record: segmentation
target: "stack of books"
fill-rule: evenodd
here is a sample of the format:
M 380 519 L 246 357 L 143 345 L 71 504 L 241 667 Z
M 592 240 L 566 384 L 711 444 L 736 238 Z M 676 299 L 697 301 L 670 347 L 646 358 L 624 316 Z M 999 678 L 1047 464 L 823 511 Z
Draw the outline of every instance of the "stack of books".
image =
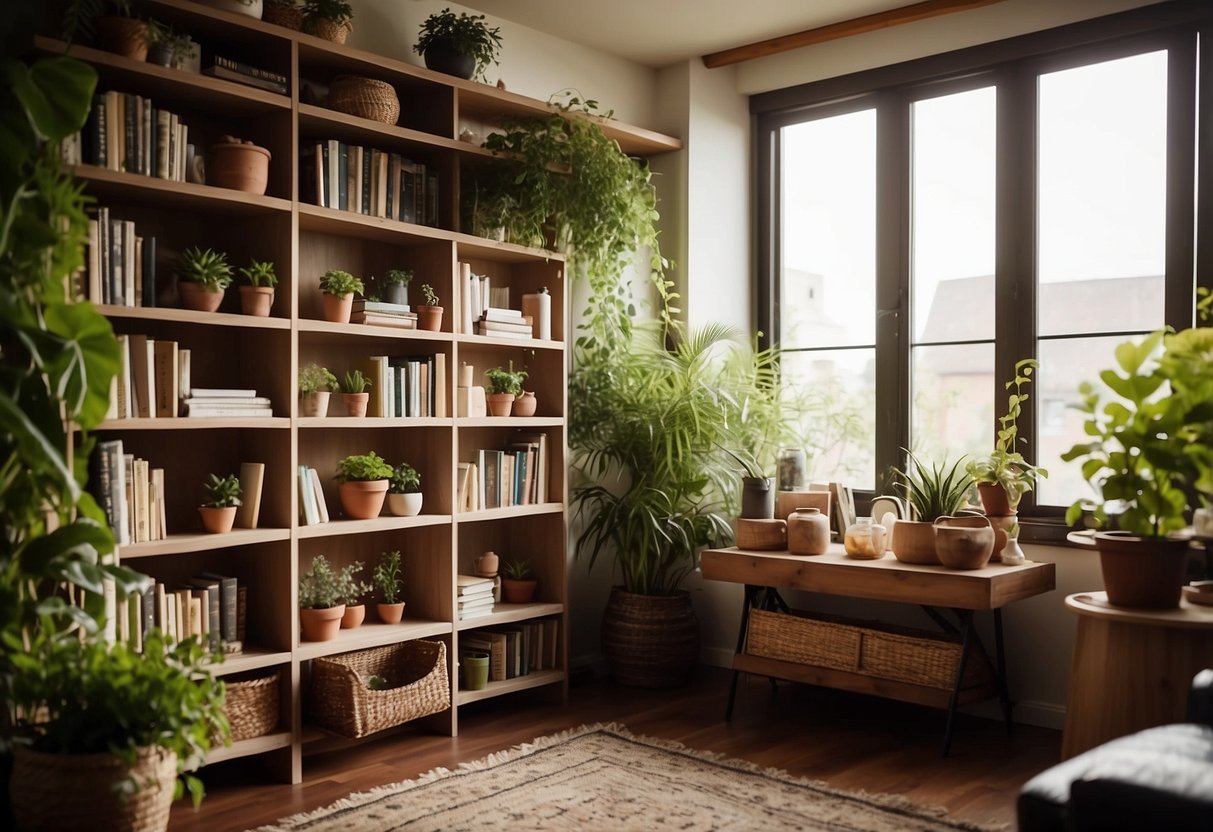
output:
M 238 418 L 268 418 L 273 416 L 272 404 L 270 398 L 258 396 L 255 389 L 222 389 L 192 388 L 188 397 L 183 400 L 183 411 L 185 416 L 193 418 L 219 417 Z
M 494 599 L 493 593 L 494 581 L 490 578 L 483 578 L 476 576 L 462 574 L 457 576 L 457 609 L 459 621 L 490 615 L 493 611 Z
M 417 313 L 411 312 L 410 305 L 366 300 L 358 297 L 353 303 L 351 318 L 352 323 L 380 326 L 386 326 L 403 329 L 417 329 Z
M 202 71 L 202 74 L 257 87 L 281 94 L 286 94 L 288 90 L 286 75 L 267 70 L 222 56 L 214 55 L 212 65 Z
M 484 310 L 475 322 L 475 333 L 480 335 L 521 339 L 530 339 L 533 335 L 533 320 L 531 316 L 524 316 L 520 310 L 490 307 Z

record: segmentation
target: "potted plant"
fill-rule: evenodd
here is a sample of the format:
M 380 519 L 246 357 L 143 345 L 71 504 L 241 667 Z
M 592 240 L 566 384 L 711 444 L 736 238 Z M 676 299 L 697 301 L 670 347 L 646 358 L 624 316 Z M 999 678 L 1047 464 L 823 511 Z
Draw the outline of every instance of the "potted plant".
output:
M 178 34 L 171 25 L 166 27 L 153 21 L 148 24 L 148 44 L 147 61 L 161 66 L 181 69 L 185 67 L 186 63 L 197 56 L 198 48 L 187 33 Z
M 177 260 L 176 269 L 179 290 L 184 306 L 194 311 L 215 312 L 222 303 L 225 291 L 232 281 L 232 271 L 225 254 L 210 248 L 203 249 L 194 246 L 185 250 Z
M 486 385 L 486 398 L 489 414 L 493 416 L 509 416 L 516 396 L 522 394 L 522 381 L 528 376 L 525 370 L 515 371 L 511 360 L 508 369 L 497 367 L 485 371 Z
M 302 400 L 300 407 L 303 416 L 327 416 L 329 409 L 329 398 L 337 388 L 337 377 L 330 372 L 327 367 L 322 367 L 314 361 L 299 369 L 299 394 Z
M 135 61 L 146 61 L 149 48 L 149 24 L 137 17 L 132 10 L 130 0 L 104 0 L 100 3 L 89 3 L 82 0 L 69 6 L 69 14 L 75 9 L 96 11 L 99 5 L 101 13 L 90 23 L 95 32 L 99 46 L 104 50 L 121 55 Z
M 251 140 L 242 140 L 232 135 L 223 135 L 216 143 L 210 146 L 206 169 L 207 183 L 219 187 L 227 188 L 257 195 L 264 195 L 268 185 L 271 154 L 268 149 L 257 145 Z
M 340 624 L 340 629 L 355 629 L 363 623 L 366 611 L 364 597 L 372 588 L 369 583 L 357 580 L 355 576 L 363 570 L 363 562 L 356 561 L 342 569 L 338 576 L 340 585 L 339 596 L 344 603 L 344 610 Z
M 382 623 L 395 624 L 402 620 L 405 603 L 401 598 L 403 582 L 401 576 L 401 551 L 393 550 L 382 554 L 372 573 L 372 580 L 383 596 L 383 601 L 376 605 L 377 613 Z
M 443 311 L 443 307 L 438 305 L 439 299 L 431 285 L 427 283 L 421 285 L 424 301 L 424 305 L 417 309 L 418 319 L 418 325 L 420 329 L 431 331 L 439 331 L 441 327 Z
M 301 637 L 303 641 L 328 641 L 337 636 L 345 609 L 341 574 L 333 569 L 326 556 L 316 555 L 307 573 L 300 576 L 298 589 L 300 613 Z
M 394 468 L 390 479 L 387 500 L 388 509 L 394 516 L 414 516 L 420 513 L 423 502 L 420 473 L 408 463 L 400 463 Z
M 408 305 L 407 288 L 413 277 L 412 269 L 389 269 L 386 274 L 383 287 L 383 300 L 389 303 L 404 305 Z
M 1040 366 L 1035 359 L 1023 359 L 1015 364 L 1015 379 L 1006 383 L 1005 388 L 1014 390 L 1008 397 L 1007 413 L 1000 417 L 994 449 L 991 454 L 970 460 L 965 469 L 977 486 L 985 513 L 991 517 L 1005 518 L 1016 515 L 1018 505 L 1024 494 L 1031 490 L 1037 477 L 1047 477 L 1047 471 L 1027 463 L 1019 452 L 1015 450 L 1018 439 L 1017 421 L 1028 395 L 1022 391 L 1023 386 L 1030 383 L 1032 372 Z
M 339 270 L 330 270 L 321 277 L 319 285 L 322 293 L 324 320 L 334 323 L 349 323 L 351 315 L 353 297 L 354 293 L 362 293 L 365 287 L 360 279 L 347 272 Z
M 211 472 L 204 484 L 207 500 L 199 509 L 205 531 L 213 534 L 226 533 L 232 531 L 237 509 L 241 504 L 241 486 L 237 475 L 230 475 L 221 478 Z
M 722 449 L 742 467 L 743 473 L 741 480 L 742 485 L 740 511 L 739 517 L 749 519 L 773 519 L 775 512 L 775 484 L 774 477 L 763 473 L 752 453 L 742 447 L 735 450 L 726 447 Z
M 1096 526 L 1102 528 L 1114 520 L 1117 530 L 1095 533 L 1109 603 L 1127 607 L 1164 608 L 1177 606 L 1186 577 L 1188 540 L 1173 535 L 1186 527 L 1190 491 L 1208 495 L 1213 493 L 1213 473 L 1207 441 L 1213 414 L 1207 395 L 1213 385 L 1209 359 L 1213 330 L 1201 327 L 1169 336 L 1159 330 L 1141 340 L 1122 343 L 1115 350 L 1116 367 L 1100 374 L 1107 391 L 1088 383 L 1080 384 L 1081 411 L 1086 414 L 1084 429 L 1090 440 L 1076 444 L 1061 456 L 1064 461 L 1082 460 L 1082 472 L 1099 496 L 1077 500 L 1067 511 L 1067 523 L 1076 524 L 1088 510 Z M 1169 387 L 1169 395 L 1157 395 Z
M 419 39 L 412 49 L 424 57 L 427 68 L 465 79 L 476 78 L 484 81 L 484 72 L 488 65 L 497 63 L 497 53 L 501 46 L 499 27 L 488 28 L 484 15 L 455 14 L 445 7 L 441 12 L 429 15 L 420 27 Z
M 533 599 L 537 586 L 537 580 L 531 577 L 531 568 L 528 560 L 514 560 L 507 563 L 504 568 L 505 575 L 502 579 L 502 592 L 504 601 L 508 603 L 530 603 Z
M 205 666 L 214 659 L 192 637 L 171 646 L 157 629 L 147 634 L 140 653 L 124 641 L 109 645 L 101 639 L 42 635 L 27 650 L 12 656 L 17 673 L 6 705 L 17 718 L 14 728 L 21 741 L 16 745 L 9 786 L 16 829 L 78 829 L 95 827 L 100 817 L 108 829 L 167 830 L 172 801 L 188 789 L 197 806 L 204 792 L 201 782 L 190 773 L 200 767 L 214 742 L 226 743 L 230 734 L 223 708 L 225 683 Z
M 270 315 L 275 295 L 275 288 L 278 282 L 273 261 L 262 261 L 252 258 L 249 265 L 238 270 L 249 285 L 240 287 L 242 312 L 247 315 L 266 317 Z
M 347 456 L 338 462 L 339 497 L 345 514 L 353 519 L 372 519 L 378 516 L 382 508 L 394 469 L 372 450 L 366 454 Z
M 966 496 L 973 483 L 971 477 L 962 467 L 963 457 L 950 465 L 933 463 L 928 467 L 907 450 L 909 462 L 904 471 L 896 472 L 898 486 L 904 493 L 911 510 L 912 519 L 898 520 L 893 527 L 890 546 L 896 558 L 902 562 L 921 564 L 939 564 L 935 543 L 934 523 L 937 518 L 954 515 L 965 502 Z
M 342 386 L 342 400 L 350 417 L 364 417 L 367 412 L 369 400 L 369 393 L 365 390 L 372 385 L 369 380 L 365 378 L 359 369 L 345 374 Z
M 302 29 L 306 32 L 339 44 L 344 44 L 352 29 L 353 7 L 345 0 L 304 0 Z

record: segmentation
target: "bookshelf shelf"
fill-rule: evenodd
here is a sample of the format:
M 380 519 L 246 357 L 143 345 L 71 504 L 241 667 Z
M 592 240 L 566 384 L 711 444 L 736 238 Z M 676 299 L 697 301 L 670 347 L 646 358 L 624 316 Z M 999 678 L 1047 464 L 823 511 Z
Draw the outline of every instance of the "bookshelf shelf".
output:
M 516 428 L 545 427 L 556 427 L 562 425 L 564 420 L 560 417 L 521 417 L 513 416 L 497 417 L 487 416 L 485 417 L 461 417 L 457 419 L 457 424 L 462 427 L 488 427 L 495 428 L 499 427 Z
M 450 515 L 430 514 L 423 514 L 411 517 L 382 516 L 371 520 L 332 520 L 327 523 L 299 527 L 296 534 L 300 539 L 328 537 L 434 526 L 448 525 L 451 521 Z M 335 504 L 329 508 L 331 513 L 339 504 Z
M 490 509 L 471 512 L 462 512 L 455 515 L 454 521 L 460 524 L 475 523 L 519 517 L 562 513 L 565 507 L 563 503 L 549 503 L 534 504 Z
M 449 243 L 453 240 L 454 232 L 428 226 L 407 223 L 392 219 L 319 206 L 302 201 L 298 206 L 301 231 L 338 235 L 385 242 L 397 245 L 415 245 L 436 241 Z
M 171 534 L 163 540 L 122 545 L 120 549 L 120 557 L 124 560 L 130 559 L 172 555 L 182 553 L 212 551 L 272 542 L 290 540 L 291 529 L 281 529 L 237 529 L 225 534 Z
M 554 262 L 563 263 L 566 259 L 564 253 L 527 247 L 505 242 L 500 242 L 477 237 L 464 233 L 456 233 L 455 238 L 460 259 L 483 258 L 510 263 L 525 263 L 540 260 L 544 262 Z
M 337 324 L 319 320 L 300 318 L 298 322 L 298 330 L 310 336 L 318 335 L 342 338 L 381 338 L 397 340 L 413 340 L 421 342 L 442 342 L 449 343 L 451 339 L 450 333 L 421 330 L 400 330 L 388 327 L 354 324 Z
M 408 128 L 391 125 L 342 113 L 317 106 L 301 103 L 299 107 L 299 125 L 304 134 L 338 139 L 353 143 L 388 147 L 406 152 L 420 151 L 429 154 L 435 148 L 465 152 L 469 149 L 478 150 L 467 143 Z
M 502 681 L 489 682 L 485 688 L 480 690 L 459 690 L 456 695 L 457 705 L 463 705 L 523 690 L 530 689 L 564 682 L 564 670 L 544 670 Z
M 290 429 L 290 419 L 285 417 L 235 418 L 201 418 L 177 417 L 175 418 L 130 418 L 104 421 L 95 429 L 100 431 L 195 430 L 236 429 L 284 430 Z
M 302 661 L 364 649 L 418 639 L 449 635 L 452 631 L 452 623 L 440 621 L 410 620 L 406 619 L 399 624 L 365 623 L 356 629 L 342 630 L 334 640 L 322 642 L 302 642 L 296 651 L 296 657 Z M 370 609 L 367 616 L 374 616 L 374 610 Z
M 512 349 L 564 351 L 564 346 L 563 342 L 551 340 L 510 338 L 487 336 L 471 334 L 460 334 L 455 337 L 457 341 L 470 347 L 496 347 Z
M 208 753 L 206 759 L 207 765 L 233 759 L 261 754 L 266 752 L 289 747 L 293 740 L 291 732 L 287 731 L 279 731 L 266 735 L 236 742 L 226 747 L 221 746 L 213 748 Z
M 332 416 L 328 417 L 301 417 L 296 422 L 301 429 L 326 429 L 335 430 L 358 429 L 449 427 L 455 422 L 450 418 L 418 417 L 386 418 L 382 417 L 351 417 Z
M 209 313 L 177 308 L 159 307 L 132 307 L 108 304 L 99 304 L 97 309 L 108 317 L 136 320 L 167 322 L 206 326 L 225 326 L 267 330 L 289 331 L 291 327 L 290 319 L 215 312 Z
M 499 603 L 494 605 L 493 611 L 490 615 L 459 621 L 456 629 L 461 632 L 484 627 L 527 620 L 547 616 L 560 614 L 564 612 L 564 605 L 559 603 L 540 603 L 518 604 Z
M 162 207 L 166 206 L 188 210 L 195 210 L 227 214 L 260 215 L 291 211 L 291 201 L 269 196 L 261 196 L 218 187 L 122 172 L 86 164 L 73 166 L 73 175 L 86 184 L 88 192 L 107 202 L 136 200 Z
M 290 651 L 267 651 L 252 649 L 247 649 L 242 653 L 226 656 L 222 663 L 212 665 L 208 668 L 214 676 L 225 676 L 275 666 L 289 665 L 292 655 Z

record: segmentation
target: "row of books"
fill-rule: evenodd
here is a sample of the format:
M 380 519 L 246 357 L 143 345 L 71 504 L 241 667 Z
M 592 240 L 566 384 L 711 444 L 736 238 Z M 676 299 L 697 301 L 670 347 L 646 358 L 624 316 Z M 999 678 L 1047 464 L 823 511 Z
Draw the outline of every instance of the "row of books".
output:
M 497 337 L 528 339 L 535 337 L 534 317 L 510 306 L 510 286 L 493 286 L 491 276 L 473 274 L 469 263 L 460 262 L 460 307 L 462 332 Z
M 438 227 L 440 179 L 437 169 L 408 159 L 397 153 L 348 144 L 337 140 L 326 140 L 303 145 L 300 151 L 301 167 L 301 199 L 310 201 L 319 206 L 422 225 Z
M 494 579 L 461 574 L 456 577 L 457 607 L 456 613 L 459 621 L 491 615 L 495 602 L 496 585 Z
M 304 465 L 299 465 L 297 471 L 297 481 L 299 492 L 299 507 L 300 521 L 305 525 L 315 525 L 329 522 L 330 518 L 320 478 L 317 469 Z
M 480 449 L 475 451 L 475 462 L 457 464 L 457 503 L 460 511 L 475 511 L 547 502 L 548 457 L 547 436 L 541 432 L 531 433 L 519 433 L 506 449 Z
M 147 460 L 125 453 L 122 440 L 110 440 L 97 443 L 90 461 L 90 478 L 91 492 L 106 516 L 118 545 L 161 540 L 167 537 L 165 506 L 165 469 L 152 468 Z
M 431 417 L 444 418 L 447 414 L 447 384 L 446 355 L 442 353 L 413 356 L 370 356 L 360 369 L 370 381 L 367 415 L 371 417 Z
M 141 652 L 143 641 L 151 630 L 158 629 L 173 641 L 196 637 L 212 650 L 231 654 L 242 652 L 244 637 L 243 609 L 247 592 L 235 577 L 205 572 L 174 587 L 155 580 L 144 593 L 131 595 L 121 601 L 117 600 L 112 582 L 107 582 L 105 589 L 107 613 L 104 637 L 111 642 L 122 641 Z
M 67 163 L 86 163 L 116 171 L 123 171 L 177 181 L 186 181 L 186 172 L 193 160 L 189 157 L 189 130 L 176 114 L 155 106 L 151 100 L 137 95 L 111 90 L 94 95 L 93 105 L 79 141 L 70 142 L 69 147 L 78 149 L 80 159 L 66 157 Z
M 505 625 L 468 631 L 459 635 L 459 650 L 462 657 L 470 652 L 487 653 L 489 657 L 489 681 L 503 681 L 543 670 L 556 669 L 558 661 L 559 619 L 545 618 L 511 625 Z
M 88 227 L 89 235 L 83 274 L 80 281 L 82 294 L 94 303 L 136 307 L 156 307 L 156 237 L 137 235 L 134 222 L 111 217 L 109 208 L 102 206 L 90 212 Z
M 202 74 L 233 81 L 286 95 L 288 89 L 286 75 L 267 70 L 222 56 L 214 55 L 210 66 L 202 70 Z

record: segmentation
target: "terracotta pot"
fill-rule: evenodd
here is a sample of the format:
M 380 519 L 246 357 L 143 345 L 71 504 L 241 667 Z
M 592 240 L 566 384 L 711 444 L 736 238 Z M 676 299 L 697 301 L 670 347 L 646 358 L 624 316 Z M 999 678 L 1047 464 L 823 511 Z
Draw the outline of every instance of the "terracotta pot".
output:
M 351 519 L 373 519 L 379 516 L 385 500 L 389 481 L 385 479 L 373 481 L 347 481 L 339 484 L 339 497 L 344 513 Z
M 499 557 L 492 551 L 486 551 L 482 556 L 474 561 L 474 570 L 477 575 L 483 577 L 496 577 L 499 566 Z
M 416 309 L 418 317 L 418 325 L 419 329 L 430 331 L 440 331 L 441 327 L 443 311 L 443 307 L 422 305 Z
M 405 602 L 393 603 L 395 604 L 379 603 L 376 604 L 376 611 L 379 618 L 384 624 L 398 624 L 402 619 L 405 606 Z
M 349 22 L 338 24 L 326 18 L 321 18 L 303 24 L 305 31 L 323 39 L 339 44 L 344 44 L 353 29 Z
M 330 391 L 317 391 L 303 394 L 301 395 L 301 415 L 305 417 L 326 417 L 331 393 Z
M 446 74 L 465 79 L 471 79 L 476 70 L 476 60 L 474 56 L 464 54 L 457 51 L 445 43 L 432 43 L 426 50 L 424 54 L 424 61 L 427 68 Z
M 530 603 L 533 599 L 538 584 L 538 580 L 523 580 L 508 578 L 502 578 L 502 598 L 507 603 Z
M 199 511 L 204 529 L 209 533 L 214 534 L 228 533 L 232 530 L 237 510 L 236 506 L 220 508 L 200 506 Z
M 1185 540 L 1173 540 L 1162 538 L 1142 538 L 1127 532 L 1096 532 L 1095 540 L 1099 552 L 1105 587 L 1109 603 L 1119 606 L 1137 608 L 1166 609 L 1178 606 L 1187 572 L 1189 543 Z
M 979 483 L 977 486 L 984 511 L 987 515 L 996 516 L 1004 516 L 1017 514 L 1010 506 L 1006 490 L 1000 483 Z
M 774 519 L 775 499 L 775 488 L 774 477 L 753 477 L 743 476 L 742 481 L 741 517 L 749 519 Z
M 601 639 L 602 649 L 616 680 L 621 684 L 639 687 L 658 688 L 671 687 L 687 683 L 699 658 L 699 625 L 693 609 L 689 593 L 681 589 L 671 596 L 653 596 L 630 593 L 614 586 L 604 614 Z
M 336 638 L 340 628 L 346 605 L 339 605 L 331 608 L 313 609 L 300 609 L 300 615 L 301 637 L 303 641 L 327 641 Z
M 983 516 L 945 516 L 937 519 L 934 525 L 936 551 L 940 562 L 950 569 L 971 570 L 985 567 L 994 551 L 1006 545 L 1006 532 L 992 527 L 988 518 Z
M 212 291 L 195 282 L 178 280 L 178 290 L 184 307 L 193 311 L 210 312 L 216 312 L 222 303 L 226 291 L 222 289 Z
M 388 493 L 387 498 L 387 506 L 390 513 L 395 516 L 409 517 L 419 515 L 423 504 L 423 494 L 419 492 L 411 492 L 409 493 Z
M 351 417 L 365 417 L 367 412 L 369 401 L 369 393 L 364 392 L 360 393 L 342 393 L 342 400 L 347 412 L 347 415 Z
M 346 605 L 340 621 L 340 629 L 355 629 L 362 625 L 366 614 L 366 608 L 365 604 L 359 604 L 357 605 Z
M 270 153 L 268 149 L 256 145 L 250 141 L 240 141 L 230 136 L 224 136 L 221 141 L 211 146 L 206 165 L 208 184 L 264 196 L 268 183 Z
M 515 397 L 513 394 L 505 393 L 489 394 L 486 397 L 486 404 L 488 412 L 490 416 L 501 417 L 510 415 Z
M 10 805 L 16 829 L 41 830 L 96 830 L 100 832 L 154 832 L 167 829 L 177 773 L 177 757 L 175 753 L 156 748 L 139 748 L 133 768 L 120 758 L 110 753 L 66 754 L 39 752 L 23 746 L 15 746 L 9 783 Z M 131 774 L 142 787 L 130 795 L 122 796 L 117 785 Z
M 268 317 L 271 311 L 276 291 L 272 287 L 250 286 L 239 286 L 242 311 L 246 315 L 262 317 Z
M 815 556 L 826 554 L 830 541 L 830 527 L 829 520 L 818 508 L 798 508 L 787 517 L 787 548 L 790 554 Z
M 351 315 L 353 299 L 353 292 L 339 297 L 328 293 L 322 293 L 323 309 L 323 316 L 325 321 L 341 324 L 349 324 Z
M 107 15 L 98 18 L 93 22 L 101 49 L 121 55 L 136 61 L 145 61 L 149 47 L 148 38 L 148 28 L 146 22 L 126 17 Z
M 537 407 L 537 400 L 533 391 L 523 391 L 522 396 L 516 397 L 512 405 L 512 415 L 519 417 L 529 417 L 535 414 Z
M 897 520 L 893 527 L 891 542 L 891 547 L 895 557 L 902 562 L 914 564 L 940 564 L 936 550 L 934 525 L 928 522 L 905 520 Z

